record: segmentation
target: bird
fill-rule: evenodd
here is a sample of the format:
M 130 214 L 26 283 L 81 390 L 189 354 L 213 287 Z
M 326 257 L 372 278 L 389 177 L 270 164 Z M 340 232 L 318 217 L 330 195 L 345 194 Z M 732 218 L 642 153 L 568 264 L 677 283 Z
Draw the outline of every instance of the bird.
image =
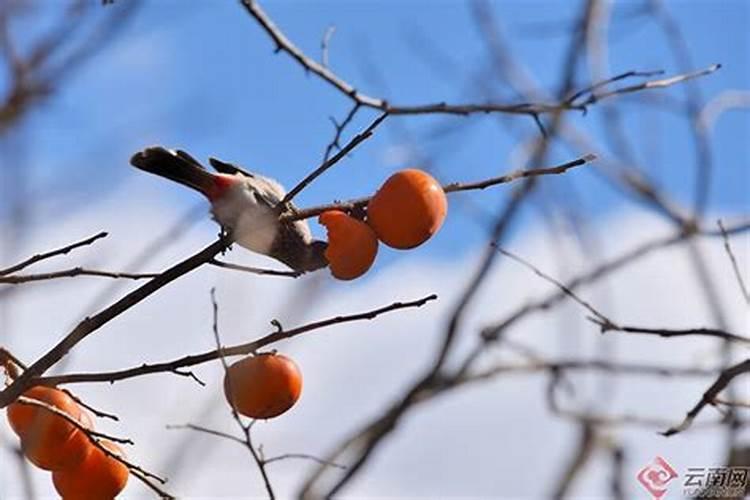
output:
M 280 204 L 286 194 L 282 185 L 273 179 L 247 171 L 236 165 L 212 158 L 208 162 L 217 172 L 210 171 L 185 151 L 168 149 L 160 146 L 152 146 L 135 153 L 130 160 L 130 164 L 140 170 L 171 180 L 195 190 L 204 195 L 211 204 L 211 214 L 233 242 L 251 251 L 271 257 L 300 273 L 310 272 L 326 267 L 328 262 L 325 256 L 327 242 L 314 239 L 306 220 L 280 221 Z M 290 203 L 288 207 L 294 211 L 294 206 Z

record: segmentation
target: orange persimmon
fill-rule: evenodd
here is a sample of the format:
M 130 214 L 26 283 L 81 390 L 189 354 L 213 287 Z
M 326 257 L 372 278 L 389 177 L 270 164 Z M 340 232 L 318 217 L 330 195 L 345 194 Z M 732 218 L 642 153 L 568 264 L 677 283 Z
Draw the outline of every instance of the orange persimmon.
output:
M 81 463 L 95 447 L 86 434 L 77 427 L 65 442 L 57 447 L 51 447 L 42 439 L 34 433 L 27 434 L 21 441 L 22 450 L 28 459 L 39 468 L 52 471 L 75 467 Z M 93 423 L 90 415 L 85 410 L 81 410 L 78 421 L 85 429 L 93 429 Z
M 78 466 L 52 472 L 52 478 L 55 489 L 65 500 L 113 500 L 125 487 L 128 480 L 129 472 L 126 466 L 114 458 L 108 455 L 98 447 L 92 444 L 93 449 L 88 455 Z M 113 443 L 108 441 L 101 441 L 102 446 L 117 456 L 123 456 L 121 449 Z
M 422 244 L 438 231 L 444 221 L 447 211 L 447 201 L 445 193 L 439 183 L 426 172 L 416 169 L 406 169 L 396 173 L 386 180 L 369 202 L 367 209 L 367 221 L 382 242 L 391 247 L 398 249 L 410 249 Z
M 32 443 L 35 450 L 45 450 L 50 453 L 54 453 L 65 445 L 77 429 L 75 425 L 58 415 L 42 407 L 16 401 L 7 407 L 7 418 L 12 429 L 16 432 L 23 442 Z M 81 408 L 72 398 L 62 391 L 54 388 L 42 386 L 34 386 L 22 394 L 25 397 L 43 402 L 65 413 L 75 419 L 81 419 Z
M 300 396 L 302 387 L 302 374 L 294 361 L 284 355 L 267 353 L 246 357 L 228 367 L 224 379 L 224 390 L 227 401 L 242 415 L 258 419 L 265 419 L 277 416 L 285 412 L 293 406 Z
M 328 246 L 325 252 L 325 256 L 328 261 L 333 276 L 341 280 L 352 280 L 364 274 L 372 265 L 377 254 L 378 246 L 378 239 L 369 225 L 339 210 L 331 210 L 323 213 L 319 216 L 319 222 L 326 227 L 328 236 Z

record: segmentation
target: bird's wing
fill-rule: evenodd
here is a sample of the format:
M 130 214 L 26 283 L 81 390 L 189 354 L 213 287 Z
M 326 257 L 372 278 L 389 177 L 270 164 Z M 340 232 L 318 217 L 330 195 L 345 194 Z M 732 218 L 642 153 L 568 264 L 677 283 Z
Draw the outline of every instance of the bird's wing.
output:
M 209 162 L 218 172 L 230 175 L 234 175 L 238 173 L 245 176 L 252 178 L 256 177 L 256 175 L 243 169 L 240 167 L 233 164 L 222 161 L 216 158 L 210 157 Z
M 230 163 L 224 162 L 215 158 L 209 158 L 209 162 L 218 172 L 231 175 L 239 174 L 253 179 L 252 187 L 256 196 L 256 200 L 270 207 L 274 207 L 283 199 L 286 194 L 285 189 L 276 181 L 270 178 L 254 173 L 250 172 Z

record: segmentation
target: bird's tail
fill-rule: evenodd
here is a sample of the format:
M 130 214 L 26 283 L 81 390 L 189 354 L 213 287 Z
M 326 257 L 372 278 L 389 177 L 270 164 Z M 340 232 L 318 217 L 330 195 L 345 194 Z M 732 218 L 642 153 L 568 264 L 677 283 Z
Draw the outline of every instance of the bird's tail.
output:
M 185 152 L 169 150 L 162 147 L 150 147 L 133 155 L 130 160 L 131 165 L 141 170 L 172 180 L 196 190 L 211 198 L 216 188 L 216 175 L 208 171 L 198 162 Z

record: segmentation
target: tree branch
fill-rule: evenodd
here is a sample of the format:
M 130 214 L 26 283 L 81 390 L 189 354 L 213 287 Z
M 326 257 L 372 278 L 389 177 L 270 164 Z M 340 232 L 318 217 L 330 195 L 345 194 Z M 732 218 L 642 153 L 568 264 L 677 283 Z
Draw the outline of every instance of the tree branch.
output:
M 37 384 L 50 385 L 89 382 L 112 382 L 153 373 L 168 372 L 184 367 L 197 365 L 218 359 L 222 356 L 246 355 L 275 342 L 286 339 L 311 331 L 338 324 L 364 320 L 371 320 L 382 314 L 402 309 L 423 306 L 428 302 L 437 299 L 437 295 L 431 295 L 421 299 L 407 302 L 398 302 L 373 310 L 350 315 L 338 316 L 304 325 L 288 330 L 279 329 L 255 341 L 230 347 L 223 347 L 221 351 L 213 350 L 196 355 L 186 356 L 170 361 L 152 364 L 143 364 L 133 368 L 110 372 L 92 373 L 84 373 L 42 377 L 37 380 Z
M 158 273 L 137 273 L 117 272 L 89 269 L 81 267 L 77 267 L 63 270 L 43 273 L 20 275 L 0 276 L 0 284 L 6 284 L 17 285 L 32 282 L 52 280 L 62 278 L 70 278 L 80 276 L 85 276 L 102 277 L 116 279 L 125 279 L 136 280 L 149 279 L 157 277 Z
M 108 232 L 101 232 L 90 237 L 74 243 L 48 252 L 37 254 L 15 265 L 0 270 L 0 276 L 4 276 L 21 270 L 39 261 L 51 258 L 55 256 L 67 254 L 73 250 L 81 247 L 90 245 L 102 238 L 108 236 Z
M 724 247 L 729 259 L 742 294 L 746 303 L 750 305 L 750 294 L 743 280 L 738 263 L 730 245 L 729 236 L 721 220 L 717 220 L 717 224 L 721 232 L 724 243 Z
M 337 153 L 329 159 L 326 159 L 322 164 L 309 174 L 288 192 L 280 203 L 282 207 L 288 205 L 296 195 L 327 170 L 337 163 L 361 143 L 371 137 L 375 129 L 384 121 L 388 114 L 386 111 L 377 118 L 362 132 L 358 134 Z
M 84 319 L 70 332 L 51 349 L 34 363 L 0 393 L 0 408 L 7 406 L 32 385 L 33 379 L 40 376 L 48 369 L 66 355 L 75 345 L 110 321 L 171 282 L 211 260 L 220 252 L 226 248 L 227 244 L 224 240 L 220 239 L 192 256 L 173 266 L 93 316 Z
M 555 175 L 562 174 L 573 168 L 585 165 L 596 160 L 596 156 L 591 153 L 580 158 L 556 166 L 517 170 L 499 177 L 468 183 L 450 183 L 443 186 L 443 190 L 448 194 L 458 192 L 484 189 L 492 186 L 509 183 L 520 179 L 546 175 Z M 349 212 L 367 205 L 371 197 L 365 197 L 343 202 L 339 202 L 303 209 L 299 209 L 281 216 L 281 220 L 287 221 L 304 219 L 314 217 L 328 210 L 338 210 Z
M 690 427 L 697 416 L 705 406 L 713 404 L 718 394 L 728 386 L 732 380 L 740 375 L 750 372 L 750 359 L 745 360 L 729 367 L 722 371 L 717 379 L 704 393 L 700 400 L 687 414 L 685 418 L 679 425 L 672 427 L 661 433 L 663 435 L 668 437 L 681 432 Z

